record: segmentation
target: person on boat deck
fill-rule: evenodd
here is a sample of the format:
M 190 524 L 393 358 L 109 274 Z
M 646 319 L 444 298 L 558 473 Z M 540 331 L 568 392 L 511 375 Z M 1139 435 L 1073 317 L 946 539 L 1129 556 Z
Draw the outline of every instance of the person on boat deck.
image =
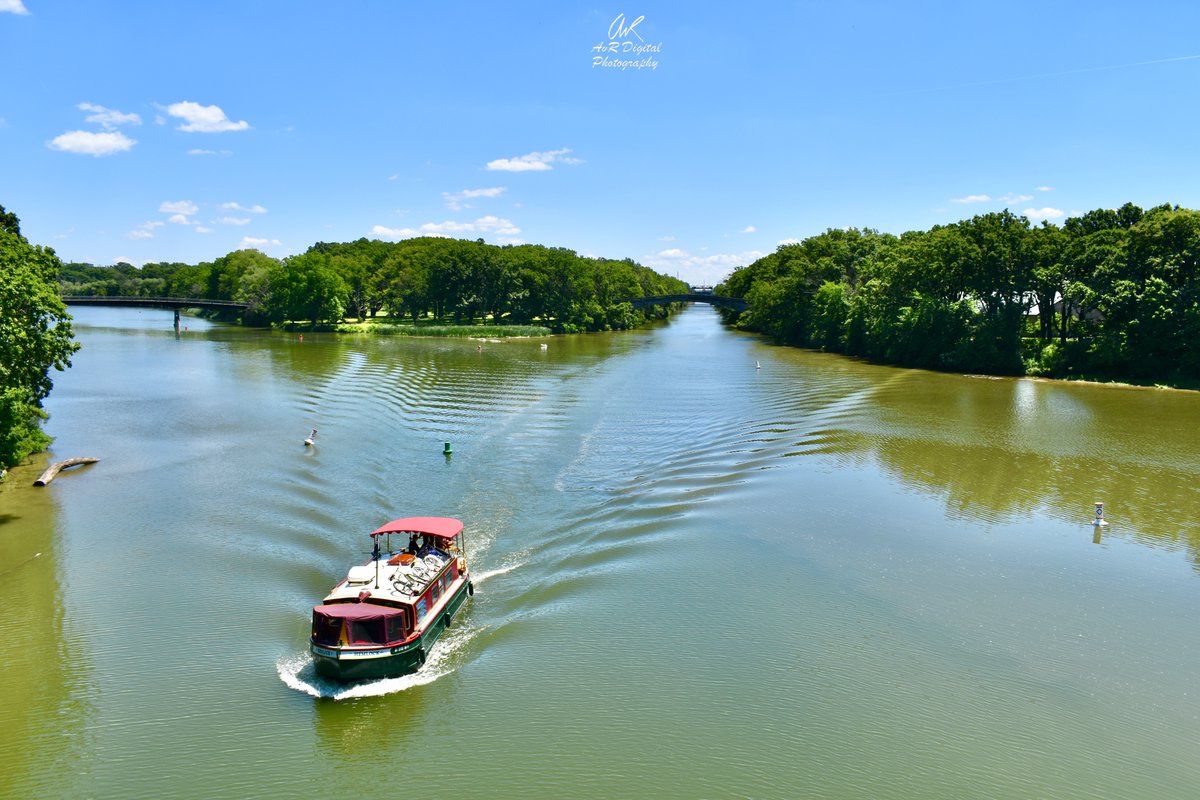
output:
M 418 540 L 418 534 L 410 534 L 410 540 L 406 551 L 416 556 L 420 549 L 420 544 Z

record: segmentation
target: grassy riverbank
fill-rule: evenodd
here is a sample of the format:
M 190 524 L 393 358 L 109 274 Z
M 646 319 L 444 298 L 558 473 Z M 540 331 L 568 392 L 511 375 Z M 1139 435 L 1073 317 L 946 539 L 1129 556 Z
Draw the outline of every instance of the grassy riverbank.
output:
M 492 324 L 473 323 L 469 324 L 455 324 L 431 318 L 426 318 L 414 323 L 407 317 L 380 316 L 365 319 L 349 318 L 337 323 L 319 323 L 315 325 L 308 321 L 288 320 L 271 327 L 286 331 L 364 334 L 392 336 L 481 338 L 520 338 L 549 336 L 555 334 L 552 328 L 542 325 Z M 227 312 L 214 312 L 196 309 L 192 311 L 198 317 L 228 324 L 239 324 L 237 315 Z
M 478 338 L 505 338 L 550 336 L 552 332 L 549 327 L 530 325 L 464 325 L 442 324 L 434 322 L 414 324 L 387 318 L 364 321 L 343 322 L 328 329 L 340 333 L 359 333 L 394 336 L 447 337 Z

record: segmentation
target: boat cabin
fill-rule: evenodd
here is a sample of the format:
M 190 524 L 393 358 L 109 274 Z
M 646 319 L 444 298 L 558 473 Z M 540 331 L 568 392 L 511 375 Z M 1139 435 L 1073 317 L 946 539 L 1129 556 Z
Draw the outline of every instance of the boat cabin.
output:
M 328 647 L 356 645 L 382 645 L 394 642 L 402 642 L 411 635 L 412 626 L 409 617 L 410 609 L 382 606 L 371 603 L 357 603 L 352 602 L 317 606 L 313 612 L 313 642 Z
M 394 520 L 372 533 L 374 548 L 372 560 L 365 564 L 351 567 L 346 578 L 334 587 L 319 606 L 313 607 L 312 642 L 325 647 L 372 647 L 401 644 L 421 634 L 427 620 L 433 617 L 449 599 L 455 584 L 467 576 L 461 543 L 462 523 L 449 518 L 419 517 Z M 397 535 L 396 543 L 404 542 L 403 549 L 393 549 L 393 535 Z

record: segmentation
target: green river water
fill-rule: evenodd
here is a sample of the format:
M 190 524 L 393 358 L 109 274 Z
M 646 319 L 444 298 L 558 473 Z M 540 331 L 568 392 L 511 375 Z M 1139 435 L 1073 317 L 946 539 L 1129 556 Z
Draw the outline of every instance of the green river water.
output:
M 73 308 L 81 350 L 47 402 L 55 447 L 0 486 L 0 604 L 5 618 L 0 686 L 0 798 L 310 798 L 315 797 L 616 798 L 1193 798 L 1200 792 L 1200 395 L 1190 392 L 947 375 L 882 367 L 767 344 L 722 328 L 710 307 L 695 305 L 665 325 L 643 332 L 487 342 L 258 333 L 190 319 L 177 339 L 165 310 Z M 370 550 L 369 531 L 393 517 L 429 514 L 461 517 L 478 590 L 417 675 L 346 688 L 315 678 L 306 648 L 310 607 Z M 103 459 L 36 490 L 29 485 L 49 460 L 91 455 Z M 1093 502 L 1105 501 L 1109 527 L 1093 527 Z

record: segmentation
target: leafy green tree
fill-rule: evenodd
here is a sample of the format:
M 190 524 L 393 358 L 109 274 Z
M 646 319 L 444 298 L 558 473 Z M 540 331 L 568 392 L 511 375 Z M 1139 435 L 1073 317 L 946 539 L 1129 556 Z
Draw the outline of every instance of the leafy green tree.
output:
M 1146 212 L 1134 224 L 1089 234 L 1087 241 L 1106 235 L 1120 237 L 1121 246 L 1116 257 L 1104 260 L 1090 282 L 1102 315 L 1094 323 L 1095 332 L 1089 351 L 1092 366 L 1106 373 L 1144 378 L 1196 375 L 1194 349 L 1195 324 L 1200 293 L 1196 275 L 1200 258 L 1200 212 L 1163 205 Z
M 211 270 L 211 265 L 203 265 L 186 266 L 175 271 L 168 282 L 168 294 L 173 297 L 196 298 L 202 298 L 209 283 L 209 274 Z
M 208 269 L 207 286 L 204 295 L 205 299 L 220 300 L 254 300 L 253 288 L 248 292 L 244 290 L 243 283 L 251 276 L 251 286 L 276 263 L 276 260 L 255 249 L 239 249 L 231 252 L 214 260 L 211 264 L 201 265 Z
M 230 277 L 230 299 L 248 304 L 242 315 L 243 324 L 254 326 L 267 323 L 267 309 L 270 299 L 270 278 L 272 271 L 279 266 L 280 261 L 255 249 L 245 249 L 232 252 L 214 262 L 214 267 L 222 271 Z
M 514 280 L 508 251 L 495 247 L 488 246 L 481 248 L 476 265 L 475 286 L 481 312 L 495 323 L 499 323 L 502 318 L 510 312 L 509 300 Z
M 394 249 L 384 260 L 381 268 L 375 279 L 375 291 L 392 314 L 399 316 L 409 314 L 415 324 L 423 313 L 429 310 L 431 303 L 429 286 L 430 274 L 428 262 L 420 257 L 420 247 L 406 242 L 406 247 Z
M 46 416 L 41 404 L 53 387 L 50 369 L 63 370 L 70 365 L 70 357 L 77 349 L 68 315 L 60 297 L 57 281 L 61 263 L 52 249 L 32 245 L 20 234 L 18 217 L 0 206 L 0 466 L 11 467 L 30 454 L 48 446 L 51 440 L 40 427 Z
M 547 297 L 550 292 L 546 248 L 534 245 L 522 245 L 511 249 L 509 254 L 510 268 L 514 271 L 513 281 L 514 285 L 509 294 L 509 304 L 512 319 L 519 324 L 531 324 L 536 318 L 546 316 L 548 307 Z
M 340 320 L 344 312 L 348 290 L 344 282 L 330 264 L 330 256 L 312 251 L 286 259 L 271 270 L 269 281 L 269 298 L 264 309 L 266 317 L 273 322 L 308 320 L 312 327 L 322 323 L 333 323 Z
M 374 312 L 373 292 L 368 278 L 373 265 L 363 253 L 339 253 L 330 258 L 330 266 L 347 287 L 347 304 L 351 315 L 363 321 Z
M 362 320 L 375 315 L 386 303 L 380 291 L 378 276 L 390 252 L 395 246 L 376 240 L 361 238 L 350 243 L 333 243 L 317 242 L 309 251 L 331 256 L 330 264 L 346 284 L 348 292 L 347 297 L 348 308 L 352 315 Z
M 556 247 L 546 250 L 546 292 L 543 299 L 545 313 L 550 319 L 553 329 L 563 332 L 580 332 L 592 329 L 599 309 L 595 299 L 593 276 L 583 260 L 573 251 L 566 248 Z
M 812 311 L 807 338 L 808 345 L 815 348 L 833 352 L 842 352 L 844 345 L 844 339 L 850 309 L 846 299 L 847 291 L 847 284 L 826 281 L 817 290 L 812 299 Z
M 1055 322 L 1058 309 L 1063 307 L 1063 299 L 1066 295 L 1066 284 L 1067 270 L 1064 259 L 1067 236 L 1061 228 L 1044 221 L 1041 227 L 1031 229 L 1028 246 L 1033 260 L 1030 285 L 1034 301 L 1038 309 L 1039 339 L 1044 343 L 1048 343 L 1055 337 L 1057 329 Z

